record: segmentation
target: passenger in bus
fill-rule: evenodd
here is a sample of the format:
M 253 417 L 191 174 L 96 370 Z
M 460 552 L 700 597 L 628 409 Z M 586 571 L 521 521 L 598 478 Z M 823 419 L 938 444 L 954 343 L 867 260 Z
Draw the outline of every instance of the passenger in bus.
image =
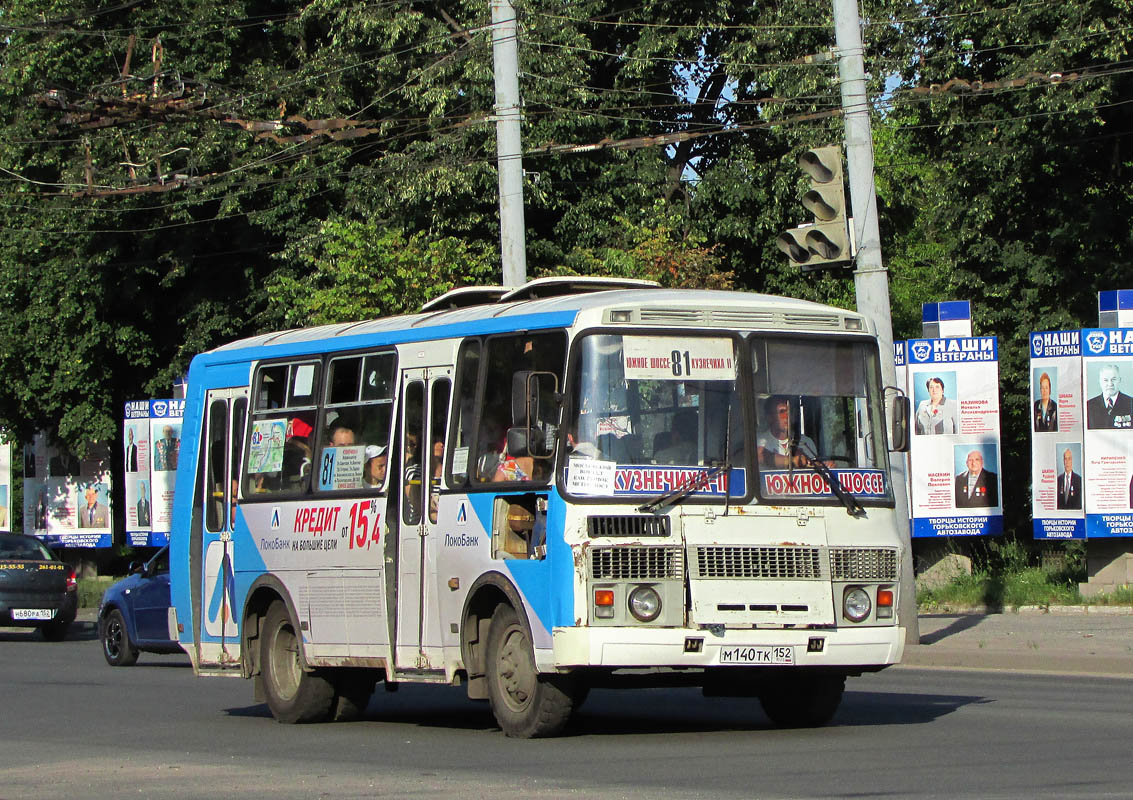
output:
M 697 410 L 692 408 L 681 408 L 674 413 L 668 443 L 660 450 L 654 453 L 654 462 L 658 464 L 674 465 L 679 464 L 689 465 L 698 463 L 697 452 Z
M 350 446 L 356 444 L 356 439 L 354 430 L 342 421 L 337 421 L 331 425 L 328 434 L 329 446 L 334 447 Z
M 772 395 L 764 401 L 763 412 L 769 430 L 760 433 L 757 443 L 759 462 L 763 467 L 774 468 L 804 467 L 809 463 L 807 455 L 814 457 L 818 455 L 814 441 L 804 434 L 791 435 L 790 426 L 790 402 L 786 396 Z
M 365 460 L 363 472 L 363 479 L 366 485 L 373 487 L 381 487 L 384 483 L 387 469 L 388 457 L 385 446 L 379 445 L 367 445 L 364 452 Z

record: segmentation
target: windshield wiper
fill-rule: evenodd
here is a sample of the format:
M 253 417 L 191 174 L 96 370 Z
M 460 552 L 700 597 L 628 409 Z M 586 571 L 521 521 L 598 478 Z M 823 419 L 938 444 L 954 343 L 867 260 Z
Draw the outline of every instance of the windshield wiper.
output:
M 866 510 L 852 494 L 843 490 L 836 476 L 826 463 L 818 460 L 808 452 L 806 448 L 797 447 L 797 451 L 806 459 L 807 463 L 827 481 L 833 494 L 839 499 L 846 508 L 849 515 L 853 517 L 858 518 L 866 516 Z
M 704 488 L 713 478 L 721 473 L 730 470 L 730 460 L 718 463 L 699 475 L 696 479 L 638 507 L 638 511 L 655 513 L 682 500 L 693 492 Z

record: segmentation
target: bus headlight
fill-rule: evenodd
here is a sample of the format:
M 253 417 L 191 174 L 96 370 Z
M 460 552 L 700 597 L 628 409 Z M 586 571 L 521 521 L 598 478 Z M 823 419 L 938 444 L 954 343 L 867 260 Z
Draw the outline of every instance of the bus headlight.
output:
M 861 622 L 869 616 L 872 606 L 869 594 L 863 589 L 859 587 L 846 587 L 843 598 L 843 610 L 845 617 L 854 622 Z
M 642 622 L 650 622 L 656 619 L 661 613 L 662 603 L 660 595 L 652 586 L 642 585 L 633 589 L 628 596 L 628 609 L 633 617 Z

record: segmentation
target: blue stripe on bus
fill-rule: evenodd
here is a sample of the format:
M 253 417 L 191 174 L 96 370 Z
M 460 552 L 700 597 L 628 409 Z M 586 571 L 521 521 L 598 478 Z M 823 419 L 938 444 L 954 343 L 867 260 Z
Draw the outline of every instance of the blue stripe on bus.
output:
M 514 333 L 526 330 L 557 328 L 572 326 L 577 315 L 577 310 L 514 315 L 433 326 L 376 331 L 339 337 L 330 337 L 276 344 L 266 344 L 231 350 L 215 351 L 197 356 L 193 361 L 209 368 L 209 387 L 248 385 L 247 377 L 241 384 L 216 383 L 212 371 L 216 366 L 229 363 L 247 366 L 252 361 L 281 357 L 314 355 L 369 347 L 503 333 Z
M 549 632 L 556 626 L 570 626 L 574 625 L 572 580 L 573 572 L 573 555 L 563 536 L 566 514 L 566 505 L 559 494 L 552 490 L 548 506 L 547 529 L 547 555 L 545 559 L 505 559 L 501 562 L 530 606 L 531 611 Z M 491 533 L 495 499 L 503 495 L 494 493 L 470 493 L 468 499 L 482 529 Z

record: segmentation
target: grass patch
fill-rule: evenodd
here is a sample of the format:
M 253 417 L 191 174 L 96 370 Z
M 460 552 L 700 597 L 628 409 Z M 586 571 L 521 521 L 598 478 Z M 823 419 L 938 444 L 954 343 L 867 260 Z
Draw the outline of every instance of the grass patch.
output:
M 1084 599 L 1078 590 L 1078 582 L 1085 580 L 1084 548 L 1078 543 L 1068 547 L 1058 559 L 1045 558 L 1019 541 L 1005 539 L 977 543 L 971 552 L 972 574 L 960 574 L 948 584 L 932 589 L 920 589 L 917 594 L 918 606 L 924 609 L 944 607 L 986 607 L 992 609 L 1016 608 L 1024 606 L 1078 605 L 1085 603 L 1123 604 L 1133 602 L 1133 591 Z
M 1127 585 L 1118 588 L 1113 592 L 1089 597 L 1084 599 L 1085 603 L 1091 605 L 1133 605 L 1133 586 Z
M 114 576 L 99 576 L 91 578 L 80 578 L 77 583 L 79 608 L 97 607 L 105 590 L 112 584 L 122 578 Z

